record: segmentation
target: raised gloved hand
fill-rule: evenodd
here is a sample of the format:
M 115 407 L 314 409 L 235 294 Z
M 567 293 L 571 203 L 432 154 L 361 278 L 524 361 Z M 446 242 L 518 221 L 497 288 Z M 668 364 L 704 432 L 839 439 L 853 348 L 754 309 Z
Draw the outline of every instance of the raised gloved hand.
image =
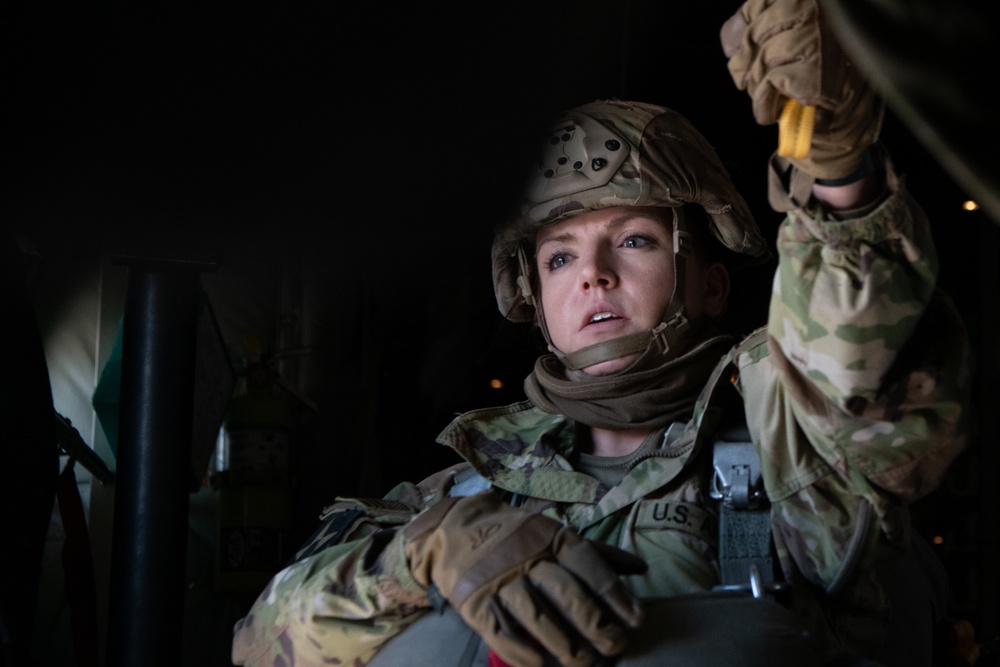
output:
M 754 117 L 760 125 L 777 123 L 790 98 L 804 107 L 816 107 L 811 140 L 805 157 L 788 157 L 797 168 L 819 179 L 835 180 L 849 178 L 862 165 L 866 149 L 878 139 L 885 105 L 844 52 L 823 16 L 818 0 L 748 0 L 723 26 L 720 35 L 730 74 L 739 89 L 747 91 L 752 100 Z
M 643 572 L 646 566 L 641 559 L 616 549 L 590 543 L 556 521 L 512 507 L 493 491 L 464 498 L 443 500 L 419 516 L 404 530 L 405 548 L 414 578 L 425 586 L 434 585 L 468 623 L 505 662 L 520 667 L 541 667 L 544 658 L 541 646 L 567 667 L 592 665 L 600 655 L 610 656 L 621 652 L 628 643 L 624 627 L 638 627 L 643 617 L 641 603 L 628 590 L 617 574 Z

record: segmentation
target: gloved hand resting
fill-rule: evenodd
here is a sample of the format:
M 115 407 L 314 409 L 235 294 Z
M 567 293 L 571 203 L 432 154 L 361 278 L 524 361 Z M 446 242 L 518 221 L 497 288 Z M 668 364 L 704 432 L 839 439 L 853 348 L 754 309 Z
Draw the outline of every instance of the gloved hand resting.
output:
M 498 494 L 492 491 L 468 497 L 445 499 L 416 518 L 404 531 L 405 549 L 414 578 L 425 586 L 434 585 L 467 622 L 505 662 L 522 667 L 541 667 L 544 657 L 539 645 L 568 667 L 587 667 L 601 656 L 620 654 L 628 642 L 624 627 L 638 627 L 643 617 L 641 603 L 628 590 L 617 574 L 645 572 L 643 560 L 614 548 L 588 542 L 557 521 L 508 506 Z

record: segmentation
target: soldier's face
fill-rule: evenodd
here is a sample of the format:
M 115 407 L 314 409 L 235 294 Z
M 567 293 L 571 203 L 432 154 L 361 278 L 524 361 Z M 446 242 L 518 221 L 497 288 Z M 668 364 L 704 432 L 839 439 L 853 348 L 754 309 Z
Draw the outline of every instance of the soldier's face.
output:
M 542 306 L 552 345 L 563 352 L 570 353 L 592 344 L 653 328 L 659 323 L 671 297 L 674 285 L 672 235 L 669 227 L 660 220 L 661 211 L 634 207 L 617 207 L 588 212 L 541 229 L 536 238 L 536 265 L 539 276 Z M 585 368 L 588 373 L 600 375 L 616 372 L 630 364 L 639 355 L 631 355 Z

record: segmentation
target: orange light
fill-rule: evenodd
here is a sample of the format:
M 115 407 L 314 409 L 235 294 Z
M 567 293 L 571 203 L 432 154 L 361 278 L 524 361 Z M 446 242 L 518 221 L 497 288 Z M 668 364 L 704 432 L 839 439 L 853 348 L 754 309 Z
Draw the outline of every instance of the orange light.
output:
M 494 378 L 489 383 L 491 388 L 495 389 L 499 389 L 503 388 L 503 383 L 501 380 Z
M 979 209 L 978 205 L 975 201 L 971 200 L 967 200 L 962 204 L 963 209 L 967 211 L 974 211 Z
M 935 545 L 940 545 L 944 543 L 944 538 L 939 535 L 935 535 L 932 540 Z

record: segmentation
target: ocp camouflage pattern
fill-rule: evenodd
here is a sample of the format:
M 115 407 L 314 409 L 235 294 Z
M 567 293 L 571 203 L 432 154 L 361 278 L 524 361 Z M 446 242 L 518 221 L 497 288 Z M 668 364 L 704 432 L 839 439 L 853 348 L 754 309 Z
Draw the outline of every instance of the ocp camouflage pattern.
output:
M 701 456 L 703 435 L 715 427 L 708 388 L 729 380 L 729 368 L 744 402 L 747 422 L 760 454 L 780 563 L 787 576 L 813 592 L 795 603 L 817 629 L 836 627 L 839 639 L 830 638 L 830 652 L 844 648 L 837 641 L 877 644 L 884 633 L 887 603 L 876 565 L 898 557 L 909 532 L 907 504 L 933 491 L 965 443 L 969 353 L 963 328 L 948 300 L 935 289 L 937 267 L 926 218 L 893 177 L 889 180 L 893 193 L 861 218 L 836 220 L 798 210 L 789 214 L 778 233 L 779 262 L 767 326 L 751 335 L 722 359 L 687 424 L 673 424 L 664 434 L 661 449 L 637 464 L 619 485 L 610 489 L 571 467 L 574 423 L 523 403 L 461 415 L 438 438 L 468 460 L 417 484 L 401 484 L 387 497 L 419 511 L 446 496 L 457 475 L 470 466 L 495 486 L 528 499 L 522 506 L 572 525 L 587 538 L 619 546 L 648 560 L 649 573 L 626 579 L 640 596 L 668 596 L 707 590 L 717 583 L 715 507 L 705 492 L 711 457 Z M 233 662 L 248 665 L 363 665 L 388 640 L 429 609 L 426 592 L 410 577 L 397 530 L 374 518 L 341 544 L 322 550 L 278 574 L 235 630 Z M 834 611 L 817 603 L 827 593 L 838 601 Z

